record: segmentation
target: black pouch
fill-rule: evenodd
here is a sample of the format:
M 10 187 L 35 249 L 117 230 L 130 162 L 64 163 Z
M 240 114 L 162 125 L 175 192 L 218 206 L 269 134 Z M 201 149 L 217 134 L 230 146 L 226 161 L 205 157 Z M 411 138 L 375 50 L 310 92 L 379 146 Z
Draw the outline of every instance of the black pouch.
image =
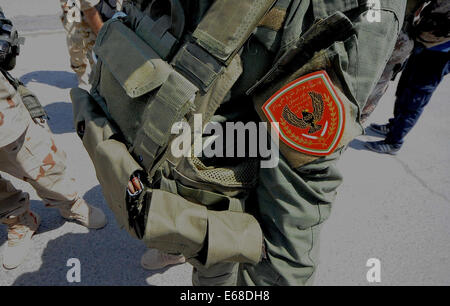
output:
M 36 119 L 40 118 L 43 119 L 47 119 L 49 118 L 45 110 L 38 99 L 35 94 L 28 89 L 23 85 L 19 85 L 17 89 L 18 92 L 22 99 L 22 101 L 30 114 L 30 115 L 32 119 Z

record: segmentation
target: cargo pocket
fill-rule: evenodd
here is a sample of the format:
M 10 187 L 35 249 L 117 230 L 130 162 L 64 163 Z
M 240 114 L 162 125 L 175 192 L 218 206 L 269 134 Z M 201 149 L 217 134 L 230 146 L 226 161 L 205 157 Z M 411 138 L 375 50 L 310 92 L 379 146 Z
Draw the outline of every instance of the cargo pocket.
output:
M 220 262 L 243 262 L 255 264 L 260 261 L 262 246 L 262 232 L 258 223 L 254 217 L 245 213 L 229 211 L 217 211 L 211 210 L 206 206 L 190 201 L 183 197 L 163 190 L 153 190 L 148 215 L 144 240 L 149 247 L 156 248 L 169 253 L 181 253 L 187 258 L 193 258 L 206 267 L 209 267 Z
M 204 213 L 206 230 L 204 240 L 201 248 L 195 256 L 186 256 L 187 258 L 194 257 L 195 261 L 206 267 L 209 267 L 220 262 L 236 262 L 257 263 L 261 257 L 262 239 L 262 231 L 256 219 L 245 211 L 245 204 L 248 194 L 249 185 L 255 183 L 256 175 L 252 175 L 249 169 L 257 168 L 257 164 L 252 162 L 240 164 L 236 167 L 214 169 L 213 167 L 207 167 L 199 160 L 195 158 L 188 158 L 185 164 L 173 170 L 175 181 L 162 177 L 160 189 L 176 193 L 182 201 L 188 201 Z M 245 175 L 241 172 L 250 172 Z M 153 224 L 148 224 L 150 229 Z M 209 174 L 204 173 L 207 169 Z
M 73 110 L 73 117 L 74 125 L 76 129 L 78 136 L 82 139 L 84 136 L 84 131 L 82 131 L 81 126 L 84 127 L 86 120 L 90 120 L 93 116 L 97 116 L 95 107 L 97 106 L 95 102 L 87 91 L 80 88 L 73 88 L 70 92 Z
M 220 262 L 235 262 L 256 264 L 260 261 L 261 257 L 263 238 L 262 231 L 259 224 L 255 218 L 248 214 L 229 211 L 214 211 L 208 210 L 208 234 L 205 246 L 207 249 L 205 267 L 209 267 Z
M 178 195 L 162 190 L 153 190 L 148 215 L 144 241 L 149 247 L 156 248 L 169 253 L 181 253 L 188 258 L 197 256 L 203 246 L 207 231 L 207 211 L 206 207 L 191 202 Z

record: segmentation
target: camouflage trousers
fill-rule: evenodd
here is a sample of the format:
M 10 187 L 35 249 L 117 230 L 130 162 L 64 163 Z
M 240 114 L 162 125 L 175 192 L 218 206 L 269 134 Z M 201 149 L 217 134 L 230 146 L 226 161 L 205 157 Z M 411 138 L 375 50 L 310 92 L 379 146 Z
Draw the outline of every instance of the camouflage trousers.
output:
M 51 133 L 46 125 L 37 124 L 31 121 L 25 132 L 14 142 L 4 147 L 0 148 L 0 171 L 7 173 L 32 185 L 47 207 L 53 207 L 61 205 L 71 205 L 79 199 L 78 193 L 75 189 L 75 181 L 66 175 L 66 153 L 56 145 Z M 6 218 L 15 217 L 27 211 L 29 206 L 29 195 L 17 189 L 7 180 L 0 176 L 0 221 L 4 221 Z
M 95 43 L 96 36 L 87 23 L 82 18 L 81 22 L 72 22 L 67 18 L 68 10 L 66 6 L 66 0 L 60 0 L 63 11 L 61 17 L 62 23 L 67 35 L 67 43 L 70 59 L 71 67 L 77 76 L 79 86 L 84 87 L 88 86 L 89 82 L 89 77 L 91 70 L 91 68 L 94 64 L 93 53 L 93 47 Z

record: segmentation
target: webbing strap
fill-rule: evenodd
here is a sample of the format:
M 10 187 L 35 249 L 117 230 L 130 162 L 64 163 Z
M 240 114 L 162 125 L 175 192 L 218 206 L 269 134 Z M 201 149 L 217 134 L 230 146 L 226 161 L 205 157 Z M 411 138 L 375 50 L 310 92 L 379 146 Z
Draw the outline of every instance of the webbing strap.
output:
M 193 35 L 195 43 L 189 42 L 182 46 L 174 58 L 172 64 L 176 69 L 190 80 L 204 92 L 208 92 L 214 82 L 223 71 L 231 62 L 236 54 L 241 48 L 276 1 L 274 0 L 230 0 L 228 1 L 216 1 L 211 7 L 196 29 Z
M 192 35 L 198 44 L 219 60 L 225 63 L 229 63 L 232 58 L 244 44 L 270 9 L 275 4 L 276 0 L 230 0 L 226 1 L 215 1 Z
M 156 95 L 147 106 L 143 115 L 146 119 L 139 131 L 138 131 L 133 150 L 138 155 L 140 160 L 147 169 L 151 168 L 158 154 L 160 149 L 165 147 L 168 143 L 171 135 L 171 129 L 174 124 L 182 119 L 194 106 L 193 102 L 198 89 L 190 82 L 178 73 L 172 72 L 169 76 Z
M 219 75 L 223 72 L 224 66 L 220 63 L 212 56 L 196 45 L 191 43 L 186 43 L 177 53 L 172 63 L 175 68 L 197 86 L 203 90 L 203 92 L 207 92 Z

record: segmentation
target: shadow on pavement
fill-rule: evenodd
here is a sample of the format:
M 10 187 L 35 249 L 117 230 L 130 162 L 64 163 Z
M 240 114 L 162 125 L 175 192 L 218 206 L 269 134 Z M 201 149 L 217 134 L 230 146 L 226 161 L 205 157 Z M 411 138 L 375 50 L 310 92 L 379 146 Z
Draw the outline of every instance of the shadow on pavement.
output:
M 22 274 L 15 281 L 13 285 L 17 286 L 26 285 L 54 286 L 77 285 L 89 286 L 92 285 L 124 285 L 143 286 L 147 285 L 145 280 L 149 273 L 140 268 L 139 263 L 139 252 L 135 249 L 118 241 L 114 243 L 114 236 L 106 229 L 96 231 L 92 230 L 86 234 L 75 234 L 71 233 L 63 235 L 53 240 L 49 241 L 42 255 L 42 264 L 38 271 Z M 67 261 L 72 258 L 77 258 L 80 262 L 80 267 L 81 283 L 69 283 L 67 280 L 67 272 L 72 268 L 67 266 Z
M 362 140 L 355 138 L 348 146 L 356 150 L 363 151 L 368 151 L 372 152 L 372 151 L 366 148 L 365 145 L 366 141 L 362 141 Z M 369 140 L 372 141 L 382 140 L 386 137 L 384 136 L 379 134 L 367 127 L 366 129 L 365 127 L 365 134 L 364 136 L 372 137 L 376 137 L 380 139 L 374 140 Z
M 57 209 L 52 208 L 48 208 L 43 205 L 42 201 L 31 200 L 30 203 L 31 210 L 41 216 L 41 224 L 38 231 L 38 235 L 52 230 L 55 230 L 63 226 L 66 220 L 61 217 Z M 0 246 L 7 242 L 7 227 L 4 225 L 0 225 Z
M 42 234 L 53 230 L 57 230 L 67 222 L 59 213 L 58 209 L 45 207 L 42 201 L 31 200 L 30 203 L 31 210 L 37 213 L 41 218 L 41 223 L 39 228 L 37 234 Z
M 48 122 L 49 127 L 54 134 L 74 133 L 75 129 L 73 125 L 73 117 L 72 104 L 67 102 L 55 102 L 50 104 L 49 104 L 44 107 L 50 119 Z
M 132 238 L 124 231 L 119 228 L 112 213 L 107 206 L 103 198 L 100 186 L 96 186 L 87 192 L 84 197 L 86 201 L 103 210 L 108 218 L 108 224 L 105 228 L 98 230 L 91 230 L 87 233 L 67 233 L 55 239 L 49 241 L 42 255 L 42 265 L 38 271 L 22 274 L 15 281 L 13 285 L 42 285 L 46 286 L 61 285 L 124 285 L 147 286 L 146 279 L 153 273 L 140 268 L 140 259 L 146 248 L 142 242 Z M 81 268 L 81 283 L 67 283 L 66 276 L 71 267 L 67 267 L 67 261 L 71 258 L 76 258 L 80 260 Z
M 363 151 L 363 150 L 367 151 L 371 151 L 365 147 L 365 141 L 362 141 L 358 139 L 354 139 L 349 145 L 349 147 L 359 151 Z
M 56 87 L 63 89 L 69 89 L 77 86 L 78 83 L 77 78 L 75 73 L 64 71 L 33 71 L 22 76 L 20 79 L 26 86 L 30 82 L 34 82 L 41 83 Z

